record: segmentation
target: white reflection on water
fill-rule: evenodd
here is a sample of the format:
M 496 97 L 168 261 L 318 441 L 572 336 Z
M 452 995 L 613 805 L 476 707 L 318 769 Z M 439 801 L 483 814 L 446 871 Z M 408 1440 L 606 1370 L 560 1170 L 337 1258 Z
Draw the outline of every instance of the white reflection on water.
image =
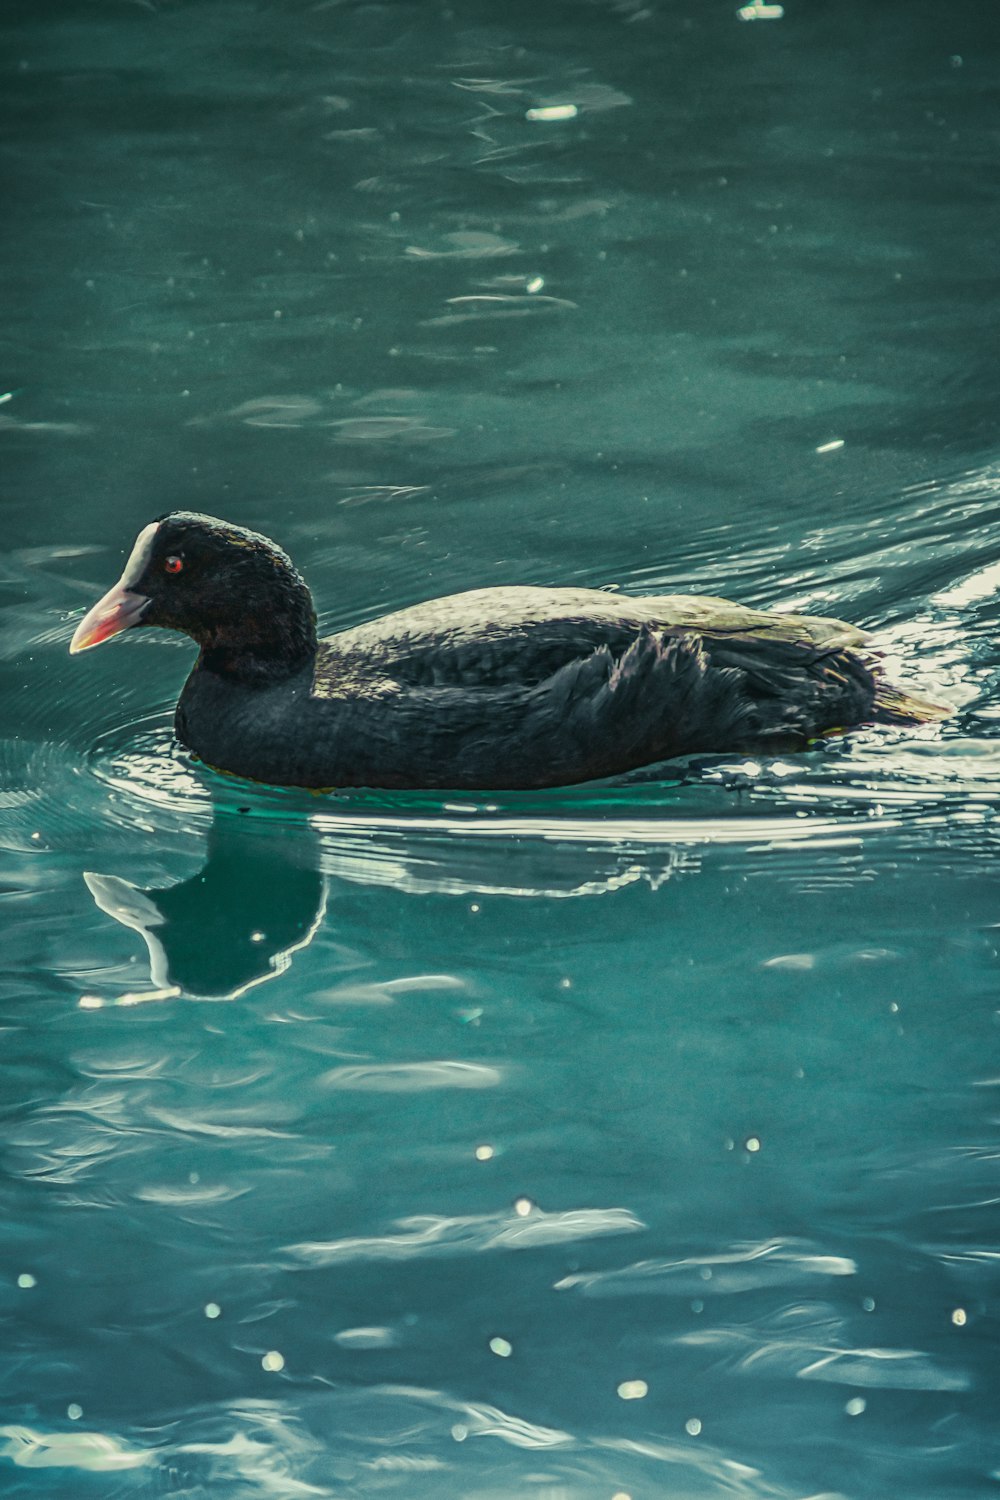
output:
M 821 1336 L 830 1332 L 829 1328 L 816 1329 L 812 1337 L 803 1337 L 792 1320 L 811 1309 L 792 1307 L 765 1326 L 718 1327 L 685 1334 L 674 1340 L 677 1344 L 727 1352 L 732 1361 L 727 1367 L 736 1373 L 753 1377 L 794 1378 L 869 1389 L 941 1391 L 968 1390 L 973 1381 L 965 1370 L 946 1366 L 923 1351 L 905 1348 L 853 1347 L 830 1343 Z M 781 1322 L 791 1323 L 791 1331 L 779 1327 Z
M 496 1087 L 503 1079 L 503 1071 L 495 1067 L 458 1061 L 440 1061 L 388 1064 L 348 1065 L 330 1071 L 317 1081 L 323 1086 L 350 1091 L 396 1093 L 446 1089 L 484 1089 Z
M 298 1261 L 313 1267 L 359 1260 L 388 1260 L 407 1259 L 426 1254 L 437 1255 L 492 1250 L 528 1249 L 638 1231 L 647 1226 L 630 1211 L 621 1207 L 550 1212 L 534 1209 L 526 1216 L 509 1212 L 451 1217 L 420 1215 L 398 1221 L 399 1233 L 296 1244 L 286 1247 L 286 1253 Z
M 334 1341 L 342 1347 L 361 1350 L 390 1348 L 398 1342 L 398 1337 L 395 1331 L 389 1327 L 374 1326 L 343 1329 L 334 1335 Z
M 628 1297 L 638 1294 L 679 1296 L 718 1294 L 729 1295 L 757 1288 L 791 1285 L 805 1278 L 820 1276 L 852 1276 L 858 1268 L 851 1258 L 826 1254 L 798 1241 L 769 1241 L 721 1253 L 672 1261 L 645 1261 L 604 1272 L 570 1274 L 555 1284 L 555 1290 L 572 1290 L 596 1297 Z
M 141 1467 L 155 1458 L 151 1450 L 132 1447 L 113 1437 L 99 1432 L 78 1431 L 45 1433 L 20 1425 L 0 1425 L 0 1456 L 10 1459 L 15 1465 L 25 1468 L 67 1468 L 92 1472 L 112 1473 Z
M 1000 590 L 1000 563 L 991 563 L 984 567 L 976 570 L 961 581 L 937 592 L 932 598 L 932 603 L 938 606 L 953 608 L 962 608 L 977 602 L 994 598 Z

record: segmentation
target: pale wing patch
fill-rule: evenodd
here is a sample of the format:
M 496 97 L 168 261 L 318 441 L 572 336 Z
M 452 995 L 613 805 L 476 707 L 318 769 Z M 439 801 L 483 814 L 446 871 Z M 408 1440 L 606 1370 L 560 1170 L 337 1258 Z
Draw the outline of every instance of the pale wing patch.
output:
M 808 643 L 825 648 L 863 645 L 872 638 L 867 631 L 836 618 L 752 609 L 715 596 L 673 595 L 658 599 L 640 599 L 636 602 L 664 606 L 664 623 L 714 634 L 749 632 L 765 635 L 770 631 L 776 639 Z
M 314 699 L 347 701 L 361 698 L 367 701 L 376 700 L 387 700 L 399 695 L 400 684 L 389 677 L 370 677 L 363 671 L 359 674 L 349 667 L 335 666 L 317 659 L 309 696 Z

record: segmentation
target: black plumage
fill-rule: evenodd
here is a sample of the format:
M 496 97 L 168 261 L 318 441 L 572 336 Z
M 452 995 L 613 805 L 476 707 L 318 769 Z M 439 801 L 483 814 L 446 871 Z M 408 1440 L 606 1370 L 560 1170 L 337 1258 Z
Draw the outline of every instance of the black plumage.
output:
M 503 789 L 562 785 L 602 778 L 690 752 L 795 750 L 825 732 L 870 721 L 913 723 L 944 716 L 949 710 L 886 683 L 866 633 L 838 620 L 747 609 L 719 598 L 683 595 L 633 597 L 590 589 L 491 588 L 435 599 L 319 640 L 309 590 L 283 550 L 263 536 L 209 517 L 174 511 L 143 529 L 120 581 L 79 625 L 71 649 L 81 650 L 133 625 L 159 625 L 187 632 L 202 649 L 177 705 L 176 736 L 209 764 L 241 776 L 286 785 Z

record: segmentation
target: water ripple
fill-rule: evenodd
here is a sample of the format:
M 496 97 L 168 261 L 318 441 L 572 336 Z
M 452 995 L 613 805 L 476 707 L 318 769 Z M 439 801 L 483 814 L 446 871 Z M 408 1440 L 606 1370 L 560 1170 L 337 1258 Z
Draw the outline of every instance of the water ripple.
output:
M 516 1212 L 452 1217 L 421 1215 L 399 1220 L 397 1234 L 351 1238 L 322 1242 L 306 1242 L 286 1247 L 286 1253 L 296 1260 L 317 1267 L 359 1260 L 404 1260 L 426 1255 L 448 1255 L 479 1251 L 531 1249 L 641 1230 L 647 1226 L 627 1209 L 617 1208 L 547 1212 L 534 1208 L 526 1216 Z
M 457 1417 L 460 1421 L 452 1430 L 453 1437 L 460 1442 L 469 1437 L 494 1437 L 514 1447 L 526 1449 L 544 1449 L 559 1448 L 576 1442 L 573 1436 L 565 1431 L 546 1427 L 512 1415 L 493 1405 L 460 1401 L 435 1391 L 401 1386 L 385 1386 L 380 1388 L 383 1394 L 390 1397 L 401 1397 L 431 1406 Z
M 715 1254 L 672 1261 L 644 1261 L 605 1272 L 579 1273 L 564 1278 L 555 1284 L 556 1290 L 577 1290 L 589 1297 L 621 1297 L 639 1294 L 681 1296 L 718 1294 L 730 1295 L 764 1287 L 785 1286 L 816 1276 L 852 1276 L 858 1268 L 851 1258 L 820 1253 L 807 1246 L 788 1241 L 770 1241 Z
M 944 1391 L 967 1391 L 973 1382 L 966 1371 L 945 1366 L 925 1352 L 906 1348 L 850 1347 L 804 1338 L 795 1330 L 798 1315 L 805 1309 L 789 1308 L 781 1317 L 791 1322 L 793 1331 L 775 1335 L 774 1321 L 767 1327 L 716 1327 L 682 1335 L 674 1342 L 693 1348 L 725 1351 L 734 1357 L 729 1368 L 742 1375 L 800 1379 L 867 1389 Z
M 495 1067 L 458 1061 L 436 1061 L 438 1062 L 358 1065 L 349 1065 L 332 1070 L 321 1077 L 319 1083 L 323 1086 L 350 1091 L 396 1093 L 446 1089 L 484 1089 L 496 1087 L 503 1079 L 504 1073 Z
M 196 1136 L 208 1136 L 224 1139 L 294 1139 L 294 1133 L 268 1126 L 226 1122 L 196 1117 L 187 1112 L 170 1110 L 160 1107 L 150 1107 L 148 1111 L 149 1116 L 181 1134 Z
M 43 1433 L 20 1425 L 0 1425 L 0 1438 L 5 1440 L 0 1456 L 8 1458 L 17 1466 L 27 1468 L 67 1468 L 96 1473 L 113 1473 L 140 1467 L 152 1461 L 155 1455 L 151 1450 L 132 1447 L 113 1437 L 99 1432 L 77 1431 Z

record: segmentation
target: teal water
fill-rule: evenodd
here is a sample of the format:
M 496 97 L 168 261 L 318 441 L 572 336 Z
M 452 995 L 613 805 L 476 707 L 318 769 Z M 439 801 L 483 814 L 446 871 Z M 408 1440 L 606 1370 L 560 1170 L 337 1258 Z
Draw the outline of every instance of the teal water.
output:
M 993 1496 L 998 1478 L 1000 739 L 1000 369 L 996 357 L 996 20 L 984 4 L 789 0 L 783 18 L 739 20 L 736 5 L 679 0 L 342 4 L 260 0 L 7 0 L 0 48 L 5 315 L 0 344 L 3 548 L 0 602 L 0 844 L 3 850 L 0 1492 L 33 1497 L 442 1497 L 558 1500 Z M 954 719 L 921 731 L 866 730 L 793 758 L 706 757 L 595 787 L 493 798 L 361 793 L 320 798 L 241 784 L 193 765 L 170 739 L 171 710 L 193 655 L 187 642 L 143 631 L 71 662 L 67 640 L 148 519 L 183 504 L 275 535 L 307 574 L 326 630 L 459 588 L 509 581 L 708 591 L 848 617 L 875 630 L 904 675 L 956 703 Z

